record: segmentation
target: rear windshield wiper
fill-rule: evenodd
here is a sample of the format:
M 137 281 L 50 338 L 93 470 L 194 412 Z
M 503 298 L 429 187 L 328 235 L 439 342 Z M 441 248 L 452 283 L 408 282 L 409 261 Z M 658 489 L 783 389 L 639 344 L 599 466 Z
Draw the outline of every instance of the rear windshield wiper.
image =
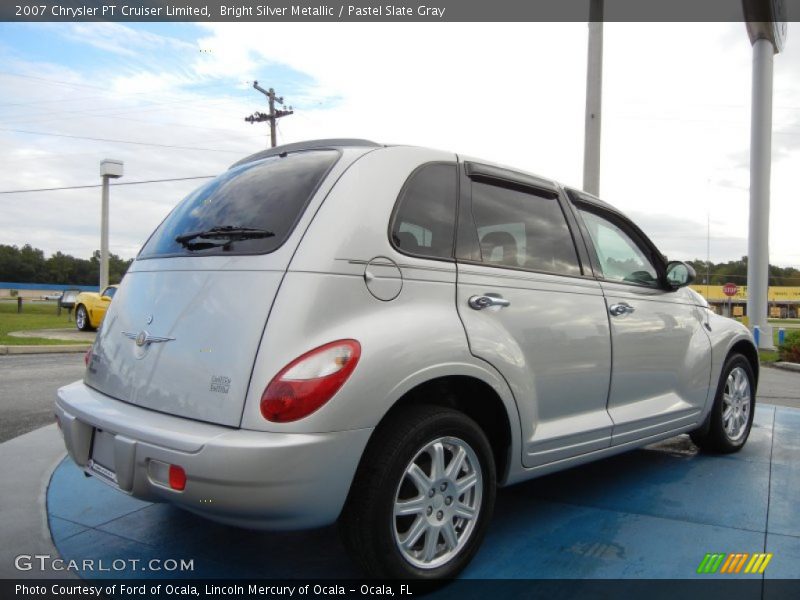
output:
M 274 236 L 274 233 L 263 229 L 231 226 L 218 226 L 207 230 L 192 232 L 180 235 L 174 240 L 190 250 L 197 250 L 218 247 L 224 247 L 235 241 L 250 239 L 254 239 L 265 238 Z

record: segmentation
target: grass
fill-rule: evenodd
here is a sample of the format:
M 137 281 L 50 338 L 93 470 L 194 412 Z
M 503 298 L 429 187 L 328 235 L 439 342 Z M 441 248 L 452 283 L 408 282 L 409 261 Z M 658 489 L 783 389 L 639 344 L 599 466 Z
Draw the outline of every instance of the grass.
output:
M 66 328 L 75 326 L 67 321 L 68 316 L 66 310 L 62 310 L 61 316 L 56 315 L 56 302 L 34 302 L 28 301 L 23 304 L 23 312 L 18 315 L 16 299 L 12 301 L 0 301 L 0 345 L 56 345 L 77 342 L 38 338 L 25 338 L 8 336 L 9 332 L 24 331 L 40 329 Z
M 765 350 L 761 349 L 763 350 L 759 350 L 759 357 L 761 363 L 766 364 L 774 363 L 779 361 L 779 355 L 777 351 L 769 350 Z
M 769 324 L 775 327 L 780 327 L 785 326 L 790 327 L 794 326 L 795 327 L 800 327 L 800 319 L 768 319 Z

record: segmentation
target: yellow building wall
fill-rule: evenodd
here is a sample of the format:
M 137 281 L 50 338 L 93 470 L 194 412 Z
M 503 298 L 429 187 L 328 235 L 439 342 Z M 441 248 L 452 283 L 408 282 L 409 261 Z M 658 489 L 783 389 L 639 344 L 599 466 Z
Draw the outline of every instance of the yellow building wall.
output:
M 768 302 L 800 302 L 800 287 L 784 287 L 772 286 L 768 288 Z M 693 289 L 701 294 L 709 301 L 715 302 L 728 300 L 728 296 L 723 293 L 723 286 L 708 285 L 691 285 Z M 739 286 L 737 294 L 730 298 L 733 301 L 747 301 L 747 286 Z

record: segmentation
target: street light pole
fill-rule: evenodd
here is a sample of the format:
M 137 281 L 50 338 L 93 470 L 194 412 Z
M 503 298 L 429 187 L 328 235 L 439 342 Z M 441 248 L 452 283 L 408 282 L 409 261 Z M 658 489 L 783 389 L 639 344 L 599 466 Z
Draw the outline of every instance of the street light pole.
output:
M 750 327 L 758 326 L 760 331 L 759 346 L 765 348 L 773 348 L 772 331 L 767 319 L 768 313 L 769 217 L 771 157 L 772 95 L 774 46 L 768 39 L 757 39 L 753 44 L 753 65 L 750 164 L 750 210 L 748 244 L 748 291 L 747 310 Z
M 763 0 L 744 0 L 746 26 L 753 50 L 750 160 L 750 184 L 747 281 L 747 316 L 751 329 L 757 326 L 760 333 L 758 341 L 759 348 L 773 349 L 773 333 L 768 321 L 769 244 L 769 222 L 772 122 L 773 80 L 773 56 L 782 50 L 786 36 L 786 24 L 780 11 L 774 3 Z
M 101 224 L 100 271 L 100 293 L 109 285 L 109 179 L 114 178 L 120 178 L 123 174 L 123 162 L 118 160 L 106 159 L 100 162 L 100 174 L 102 178 Z
M 583 173 L 583 189 L 590 194 L 599 195 L 600 179 L 601 125 L 602 91 L 603 33 L 603 0 L 591 0 L 587 57 L 587 74 L 585 120 L 584 160 Z

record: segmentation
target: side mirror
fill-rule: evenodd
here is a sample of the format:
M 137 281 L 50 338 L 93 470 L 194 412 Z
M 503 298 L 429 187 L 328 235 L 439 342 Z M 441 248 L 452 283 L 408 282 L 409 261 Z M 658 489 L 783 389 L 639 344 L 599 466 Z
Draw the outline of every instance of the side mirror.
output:
M 102 297 L 101 295 L 101 300 L 105 302 L 111 302 L 112 300 L 112 298 L 110 296 L 104 295 Z
M 684 287 L 695 281 L 696 277 L 696 272 L 689 264 L 678 261 L 672 261 L 667 264 L 666 277 L 668 285 L 674 290 Z

